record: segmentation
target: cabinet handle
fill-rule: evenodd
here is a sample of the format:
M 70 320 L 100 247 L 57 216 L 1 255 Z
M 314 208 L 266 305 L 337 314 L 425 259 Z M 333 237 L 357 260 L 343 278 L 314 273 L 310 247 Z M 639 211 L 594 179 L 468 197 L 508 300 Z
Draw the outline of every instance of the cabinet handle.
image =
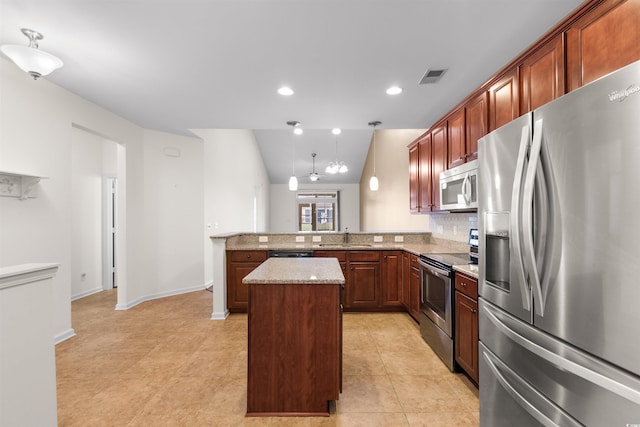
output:
M 463 287 L 466 287 L 468 285 L 466 283 L 462 282 L 459 284 Z
M 249 255 L 247 255 L 247 259 L 250 259 L 252 257 Z
M 476 312 L 477 314 L 477 310 L 473 309 L 471 309 L 471 313 L 475 314 Z

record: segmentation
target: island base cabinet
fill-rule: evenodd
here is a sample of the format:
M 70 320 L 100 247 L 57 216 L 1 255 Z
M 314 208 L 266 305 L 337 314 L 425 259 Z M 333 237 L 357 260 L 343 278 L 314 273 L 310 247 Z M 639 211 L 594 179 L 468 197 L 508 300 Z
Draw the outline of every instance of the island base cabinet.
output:
M 340 391 L 341 331 L 340 284 L 271 284 L 267 285 L 251 284 L 249 288 L 248 333 L 247 416 L 329 416 L 329 401 L 338 400 Z

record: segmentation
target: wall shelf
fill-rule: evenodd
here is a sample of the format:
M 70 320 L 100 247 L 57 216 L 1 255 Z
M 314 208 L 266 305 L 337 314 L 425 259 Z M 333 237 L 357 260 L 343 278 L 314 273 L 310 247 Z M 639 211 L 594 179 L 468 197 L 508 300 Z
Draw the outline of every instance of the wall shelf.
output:
M 38 189 L 37 185 L 41 179 L 47 179 L 47 177 L 36 176 L 11 172 L 0 171 L 0 196 L 11 197 L 16 197 L 20 200 L 24 200 L 37 197 Z

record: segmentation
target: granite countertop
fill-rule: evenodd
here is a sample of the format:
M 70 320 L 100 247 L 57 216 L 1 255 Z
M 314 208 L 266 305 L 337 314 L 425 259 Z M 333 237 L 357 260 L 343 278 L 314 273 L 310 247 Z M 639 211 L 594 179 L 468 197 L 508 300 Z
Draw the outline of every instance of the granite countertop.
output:
M 331 284 L 345 284 L 345 279 L 341 268 L 337 259 L 333 258 L 269 258 L 244 278 L 242 282 L 246 284 Z
M 476 264 L 466 264 L 464 265 L 455 265 L 454 264 L 453 269 L 473 278 L 478 279 L 478 265 Z
M 382 243 L 362 244 L 358 243 L 346 244 L 326 244 L 304 243 L 261 243 L 257 244 L 251 243 L 235 245 L 226 248 L 229 250 L 325 250 L 401 250 L 406 251 L 415 255 L 419 255 L 422 253 L 459 253 L 465 251 L 451 246 L 435 243 L 386 243 Z

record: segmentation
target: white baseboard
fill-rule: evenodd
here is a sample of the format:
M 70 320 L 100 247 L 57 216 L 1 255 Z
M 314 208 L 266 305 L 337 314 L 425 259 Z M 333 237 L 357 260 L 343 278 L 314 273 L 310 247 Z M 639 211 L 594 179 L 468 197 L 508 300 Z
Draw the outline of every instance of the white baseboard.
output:
M 96 287 L 98 288 L 91 289 L 71 296 L 71 301 L 74 301 L 93 294 L 100 292 L 104 290 L 102 287 Z
M 127 310 L 143 302 L 156 299 L 192 292 L 204 290 L 207 287 L 204 285 L 198 285 L 198 286 L 163 292 L 146 296 L 140 297 L 130 302 L 123 304 L 116 304 L 115 310 Z
M 54 344 L 56 345 L 76 335 L 74 330 L 73 328 L 69 328 L 69 329 L 65 331 L 54 336 Z
M 224 311 L 226 312 L 212 312 L 211 319 L 212 320 L 224 320 L 228 317 L 230 313 L 229 310 Z

